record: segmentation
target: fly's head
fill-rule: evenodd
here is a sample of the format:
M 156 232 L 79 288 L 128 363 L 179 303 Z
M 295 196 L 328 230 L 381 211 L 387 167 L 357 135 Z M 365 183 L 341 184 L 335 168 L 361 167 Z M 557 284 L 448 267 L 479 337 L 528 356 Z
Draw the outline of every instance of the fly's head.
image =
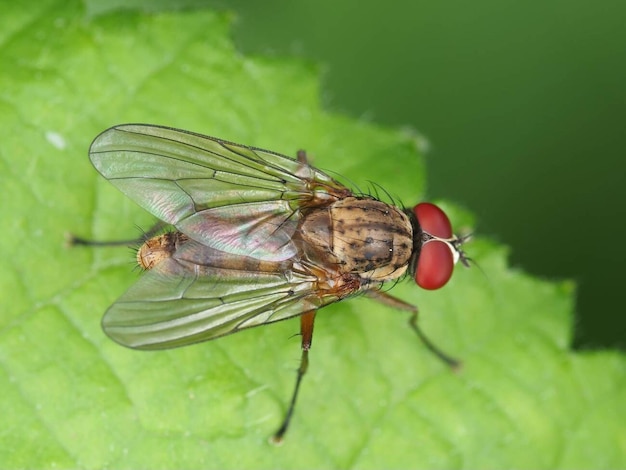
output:
M 421 287 L 428 290 L 433 290 L 441 288 L 448 282 L 452 275 L 454 266 L 459 260 L 465 267 L 469 266 L 469 260 L 462 249 L 462 245 L 469 240 L 470 235 L 459 237 L 453 234 L 451 223 L 446 214 L 437 206 L 431 203 L 420 203 L 408 212 L 414 226 L 414 251 L 410 266 L 410 271 L 414 276 L 415 282 Z

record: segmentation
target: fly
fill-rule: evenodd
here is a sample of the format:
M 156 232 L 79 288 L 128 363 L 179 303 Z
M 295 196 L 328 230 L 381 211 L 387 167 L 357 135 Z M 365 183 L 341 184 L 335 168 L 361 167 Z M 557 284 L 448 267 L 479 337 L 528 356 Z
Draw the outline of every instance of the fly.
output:
M 460 363 L 439 350 L 417 326 L 417 308 L 380 290 L 384 284 L 409 274 L 423 289 L 438 289 L 448 282 L 456 262 L 469 263 L 460 247 L 468 238 L 454 236 L 448 217 L 438 206 L 423 202 L 411 209 L 403 209 L 355 192 L 307 163 L 306 153 L 300 151 L 296 160 L 280 154 L 182 130 L 151 125 L 131 124 L 112 127 L 96 137 L 89 150 L 90 159 L 101 175 L 172 230 L 157 236 L 145 237 L 137 253 L 137 262 L 146 272 L 106 312 L 101 323 L 108 336 L 125 347 L 146 350 L 173 348 L 209 340 L 245 329 L 299 316 L 302 354 L 295 385 L 286 414 L 272 440 L 280 443 L 290 424 L 302 380 L 307 370 L 316 312 L 322 307 L 359 293 L 411 313 L 409 324 L 429 349 L 453 368 Z M 75 237 L 75 244 L 98 244 Z

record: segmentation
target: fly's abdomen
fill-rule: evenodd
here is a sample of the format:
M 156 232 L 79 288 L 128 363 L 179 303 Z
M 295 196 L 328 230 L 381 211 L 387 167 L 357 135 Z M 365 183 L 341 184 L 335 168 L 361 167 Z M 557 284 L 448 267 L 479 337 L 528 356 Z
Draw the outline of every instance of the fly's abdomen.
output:
M 138 250 L 136 256 L 137 262 L 140 267 L 145 270 L 149 270 L 162 261 L 173 256 L 179 245 L 188 241 L 188 237 L 180 232 L 169 232 L 156 236 L 145 241 Z
M 293 260 L 288 260 L 281 262 L 266 261 L 247 256 L 238 256 L 209 247 L 191 239 L 181 232 L 169 232 L 150 238 L 137 250 L 137 263 L 143 270 L 150 270 L 154 268 L 160 263 L 170 258 L 174 258 L 178 264 L 185 265 L 190 273 L 194 273 L 194 267 L 225 269 L 233 271 L 256 273 L 277 273 L 288 276 L 292 268 Z

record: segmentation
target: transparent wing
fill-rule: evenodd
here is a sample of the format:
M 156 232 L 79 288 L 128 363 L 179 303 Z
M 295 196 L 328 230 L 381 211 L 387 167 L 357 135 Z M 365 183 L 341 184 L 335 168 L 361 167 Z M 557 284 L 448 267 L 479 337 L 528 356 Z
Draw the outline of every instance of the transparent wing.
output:
M 291 257 L 297 253 L 291 239 L 300 218 L 299 209 L 324 193 L 344 196 L 350 191 L 322 172 L 308 165 L 279 154 L 176 129 L 149 125 L 129 124 L 110 128 L 96 138 L 89 149 L 90 159 L 99 172 L 125 194 L 154 215 L 199 242 L 228 253 L 250 256 L 269 261 L 281 261 Z
M 151 270 L 144 273 L 140 279 L 109 308 L 103 319 L 103 329 L 113 340 L 125 346 L 140 349 L 163 349 L 187 345 L 208 340 L 244 329 L 293 317 L 336 301 L 338 297 L 333 295 L 319 296 L 315 289 L 317 278 L 285 269 L 268 272 L 243 269 L 237 264 L 242 258 L 229 256 L 221 263 L 218 258 L 217 267 L 199 263 L 204 259 L 212 261 L 221 255 L 213 249 L 191 240 L 178 250 L 174 257 L 163 260 Z M 227 268 L 227 264 L 235 264 L 235 269 Z

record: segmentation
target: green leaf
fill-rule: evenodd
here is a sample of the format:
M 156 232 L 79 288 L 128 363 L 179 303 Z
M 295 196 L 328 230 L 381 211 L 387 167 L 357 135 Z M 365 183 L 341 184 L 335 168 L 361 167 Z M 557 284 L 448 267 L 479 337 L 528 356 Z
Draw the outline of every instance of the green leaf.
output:
M 150 14 L 124 12 L 88 17 L 78 1 L 47 0 L 31 5 L 5 3 L 0 20 L 0 165 L 3 269 L 0 273 L 0 416 L 0 460 L 3 468 L 437 468 L 626 468 L 626 403 L 624 399 L 626 360 L 615 352 L 574 352 L 570 350 L 574 285 L 533 279 L 506 266 L 506 249 L 481 237 L 466 248 L 482 269 L 458 269 L 450 285 L 438 292 L 423 292 L 407 281 L 396 286 L 393 294 L 420 306 L 422 326 L 444 349 L 464 359 L 464 370 L 455 374 L 426 352 L 406 323 L 406 315 L 360 297 L 328 307 L 318 314 L 314 346 L 292 427 L 282 448 L 266 442 L 279 424 L 292 389 L 299 356 L 298 320 L 259 328 L 192 347 L 148 353 L 124 349 L 107 339 L 98 326 L 102 313 L 135 279 L 132 253 L 124 249 L 64 248 L 65 231 L 99 239 L 121 239 L 137 235 L 137 226 L 148 228 L 154 220 L 96 174 L 86 155 L 90 141 L 103 129 L 122 122 L 145 122 L 179 127 L 292 155 L 305 147 L 317 166 L 346 176 L 365 189 L 373 180 L 409 205 L 424 197 L 425 171 L 416 136 L 320 110 L 319 72 L 314 65 L 297 61 L 240 56 L 229 38 L 231 16 L 203 10 Z M 446 202 L 455 225 L 472 227 L 472 216 Z

